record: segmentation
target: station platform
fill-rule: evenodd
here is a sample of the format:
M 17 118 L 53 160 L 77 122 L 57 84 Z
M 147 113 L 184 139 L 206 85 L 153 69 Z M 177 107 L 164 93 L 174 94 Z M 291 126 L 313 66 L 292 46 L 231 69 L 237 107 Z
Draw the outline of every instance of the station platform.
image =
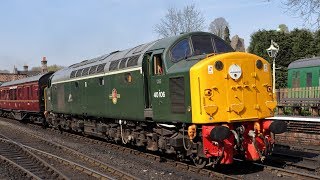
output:
M 296 116 L 273 116 L 275 117 L 267 118 L 265 119 L 276 120 L 291 121 L 297 121 L 312 122 L 320 122 L 320 117 L 312 117 Z

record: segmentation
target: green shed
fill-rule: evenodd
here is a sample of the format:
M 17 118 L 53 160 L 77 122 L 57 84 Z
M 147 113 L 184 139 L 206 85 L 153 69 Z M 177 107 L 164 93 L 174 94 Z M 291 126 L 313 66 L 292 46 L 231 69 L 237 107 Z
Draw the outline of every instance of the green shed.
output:
M 288 88 L 309 87 L 313 87 L 320 86 L 320 57 L 312 57 L 314 58 L 300 59 L 295 61 L 289 64 L 288 69 Z

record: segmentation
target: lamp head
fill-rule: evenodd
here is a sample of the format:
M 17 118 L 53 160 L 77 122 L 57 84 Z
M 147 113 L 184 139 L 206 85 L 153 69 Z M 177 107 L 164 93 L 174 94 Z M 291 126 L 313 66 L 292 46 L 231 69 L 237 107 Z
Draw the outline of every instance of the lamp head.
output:
M 267 49 L 266 49 L 269 56 L 269 57 L 274 58 L 275 58 L 279 50 L 279 47 L 277 43 L 276 43 L 272 40 L 271 39 L 271 44 L 269 48 Z

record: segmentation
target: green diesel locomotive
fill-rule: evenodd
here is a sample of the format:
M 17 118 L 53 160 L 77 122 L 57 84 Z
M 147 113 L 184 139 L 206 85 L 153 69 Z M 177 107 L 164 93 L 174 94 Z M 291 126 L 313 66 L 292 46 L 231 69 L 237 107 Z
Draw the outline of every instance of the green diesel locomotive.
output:
M 221 163 L 228 164 L 233 162 L 233 155 L 239 153 L 245 156 L 247 160 L 254 160 L 262 159 L 271 151 L 273 140 L 270 133 L 280 133 L 284 131 L 285 125 L 279 122 L 274 122 L 263 119 L 273 115 L 273 111 L 276 105 L 272 91 L 270 64 L 262 58 L 248 53 L 240 53 L 236 52 L 220 38 L 210 33 L 200 32 L 193 32 L 158 40 L 129 49 L 110 53 L 91 60 L 86 60 L 63 69 L 53 74 L 46 90 L 46 117 L 47 123 L 54 127 L 81 132 L 121 143 L 144 147 L 148 150 L 174 154 L 181 159 L 190 158 L 200 167 Z

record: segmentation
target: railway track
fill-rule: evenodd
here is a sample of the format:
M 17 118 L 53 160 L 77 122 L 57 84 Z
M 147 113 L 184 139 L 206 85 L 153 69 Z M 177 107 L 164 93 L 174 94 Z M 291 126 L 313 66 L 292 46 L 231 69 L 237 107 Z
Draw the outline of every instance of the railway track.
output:
M 87 142 L 96 144 L 111 148 L 117 151 L 122 151 L 122 152 L 141 156 L 145 158 L 149 159 L 153 161 L 160 161 L 166 164 L 176 168 L 180 170 L 192 172 L 200 174 L 202 176 L 217 179 L 237 179 L 239 178 L 223 174 L 206 169 L 200 169 L 196 167 L 193 165 L 185 163 L 162 157 L 158 155 L 153 154 L 139 151 L 131 148 L 129 147 L 125 147 L 115 144 L 99 140 L 81 136 L 79 135 L 62 132 L 62 134 L 69 137 L 78 139 L 83 141 L 87 141 Z M 51 130 L 57 133 L 60 133 L 60 131 L 52 129 Z M 69 148 L 68 149 L 68 150 L 73 151 L 75 151 Z
M 67 136 L 92 143 L 98 144 L 118 151 L 122 151 L 122 152 L 141 156 L 145 158 L 149 159 L 153 161 L 160 161 L 165 164 L 183 171 L 196 173 L 204 177 L 216 179 L 239 179 L 239 177 L 225 174 L 213 171 L 209 169 L 201 169 L 196 167 L 195 165 L 177 161 L 164 157 L 146 152 L 142 152 L 129 147 L 126 147 L 111 143 L 104 141 L 99 140 L 86 137 L 75 134 L 68 133 L 62 132 L 65 136 Z M 51 129 L 53 131 L 58 132 L 57 130 Z
M 195 172 L 207 177 L 211 178 L 228 179 L 243 179 L 243 176 L 235 176 L 221 173 L 213 171 L 209 169 L 201 169 L 197 168 L 193 165 L 176 161 L 169 159 L 164 158 L 154 154 L 146 153 L 142 152 L 129 148 L 106 142 L 78 135 L 62 132 L 65 136 L 67 136 L 81 140 L 106 146 L 110 148 L 110 147 L 116 150 L 124 151 L 124 152 L 143 156 L 143 157 L 158 161 L 164 161 L 171 166 L 172 166 L 185 171 Z M 262 168 L 265 172 L 269 173 L 276 174 L 277 177 L 289 177 L 301 179 L 320 179 L 320 176 L 304 173 L 297 171 L 289 170 L 272 166 L 270 166 L 263 164 L 255 163 L 251 163 L 255 166 L 258 166 Z M 52 131 L 59 132 L 56 130 L 52 129 Z M 243 161 L 244 160 L 240 160 L 236 159 L 236 161 Z
M 95 144 L 101 146 L 101 149 L 112 149 L 118 152 L 122 152 L 129 155 L 130 154 L 140 156 L 141 158 L 145 158 L 149 160 L 154 161 L 160 162 L 164 165 L 175 168 L 179 171 L 189 172 L 198 174 L 197 178 L 206 179 L 204 178 L 217 179 L 239 179 L 239 177 L 229 175 L 220 173 L 207 169 L 200 169 L 192 164 L 185 163 L 177 161 L 154 154 L 143 152 L 130 148 L 100 140 L 82 136 L 81 135 L 73 134 L 65 132 L 60 132 L 59 130 L 51 129 L 47 129 L 55 133 L 65 136 L 65 138 L 75 139 L 78 141 L 86 142 L 89 144 Z M 121 172 L 118 172 L 110 168 L 106 167 L 106 164 L 102 162 L 88 156 L 84 155 L 76 150 L 68 147 L 48 140 L 35 134 L 31 133 L 20 128 L 19 131 L 21 131 L 25 134 L 32 137 L 38 141 L 45 143 L 53 148 L 62 150 L 63 152 L 94 164 L 99 167 L 103 169 L 108 169 L 111 171 L 115 171 L 116 174 L 121 174 Z M 118 179 L 131 179 L 130 175 L 126 176 L 118 177 Z M 33 127 L 31 128 L 42 129 L 37 125 L 29 124 L 27 125 Z M 34 142 L 26 142 L 25 145 L 30 144 L 30 146 L 34 146 Z M 36 144 L 40 144 L 37 141 Z M 138 179 L 135 176 L 134 179 Z
M 311 158 L 295 155 L 285 153 L 281 153 L 277 152 L 272 154 L 272 161 L 274 161 L 278 163 L 279 164 L 284 164 L 284 166 L 292 168 L 296 168 L 304 170 L 308 172 L 308 173 L 312 173 L 319 176 L 320 174 L 319 169 L 320 171 L 320 161 L 319 159 Z
M 101 141 L 101 139 L 94 139 L 89 137 L 85 137 L 80 135 L 63 132 L 53 129 L 49 129 L 51 132 L 59 134 L 65 137 L 64 139 L 71 139 L 76 141 L 87 142 L 87 144 L 96 144 L 100 146 L 102 150 L 104 146 L 107 149 L 112 149 L 118 152 L 122 152 L 126 154 L 133 154 L 148 159 L 152 161 L 161 161 L 165 164 L 175 168 L 181 172 L 192 172 L 200 175 L 205 178 L 222 179 L 246 179 L 246 175 L 240 174 L 229 173 L 225 173 L 225 171 L 217 171 L 210 169 L 200 169 L 191 164 L 181 162 L 170 159 L 164 158 L 158 155 L 137 150 L 130 147 L 126 147 L 105 141 Z M 261 172 L 256 171 L 262 178 L 263 174 L 271 175 L 275 177 L 282 177 L 304 179 L 320 179 L 320 177 L 312 174 L 307 174 L 302 172 L 290 170 L 269 165 L 253 163 L 256 169 L 260 169 Z M 40 141 L 46 142 L 52 146 L 59 147 L 60 145 L 53 142 L 47 142 L 47 140 L 34 134 L 29 134 L 31 133 L 26 131 L 23 133 L 32 135 L 36 139 L 43 139 Z M 68 147 L 63 151 L 69 153 L 67 154 L 72 154 L 75 150 Z M 241 169 L 249 163 L 245 162 L 239 165 Z M 27 125 L 33 128 L 41 129 L 41 127 L 34 125 Z
M 305 180 L 319 180 L 320 178 L 320 176 L 315 175 L 306 173 L 305 172 L 301 172 L 293 170 L 290 170 L 273 166 L 272 165 L 268 165 L 260 163 L 251 162 L 251 165 L 254 166 L 261 167 L 265 172 L 274 174 L 278 177 L 285 178 L 304 179 Z M 234 160 L 237 161 L 243 162 L 243 160 L 237 159 Z
M 107 164 L 83 154 L 65 146 L 49 141 L 39 136 L 23 131 L 26 133 L 23 135 L 28 135 L 34 137 L 31 142 L 29 138 L 23 138 L 15 136 L 15 141 L 4 135 L 0 134 L 0 136 L 4 137 L 12 142 L 16 144 L 20 144 L 20 147 L 28 151 L 36 156 L 35 154 L 43 157 L 48 159 L 52 159 L 66 166 L 73 168 L 73 169 L 89 176 L 96 179 L 124 179 L 129 180 L 140 179 L 128 174 L 127 173 Z M 48 149 L 44 150 L 39 150 L 43 148 L 43 144 L 47 144 Z M 55 178 L 47 178 L 50 179 L 57 179 Z M 31 162 L 27 164 L 34 164 Z M 63 176 L 64 178 L 68 179 L 67 177 Z M 42 143 L 41 147 L 38 146 Z M 46 178 L 39 178 L 42 179 L 48 179 Z M 69 157 L 76 157 L 72 158 Z
M 292 145 L 288 145 L 276 144 L 275 147 L 283 150 L 289 150 L 298 151 L 310 153 L 316 154 L 320 154 L 320 148 L 317 146 L 312 146 L 314 147 L 309 146 L 303 147 L 305 146 Z
M 0 158 L 4 163 L 8 164 L 16 169 L 17 169 L 25 175 L 25 178 L 40 179 L 70 179 L 65 176 L 59 171 L 30 151 L 22 145 L 12 141 L 6 138 L 0 138 Z

